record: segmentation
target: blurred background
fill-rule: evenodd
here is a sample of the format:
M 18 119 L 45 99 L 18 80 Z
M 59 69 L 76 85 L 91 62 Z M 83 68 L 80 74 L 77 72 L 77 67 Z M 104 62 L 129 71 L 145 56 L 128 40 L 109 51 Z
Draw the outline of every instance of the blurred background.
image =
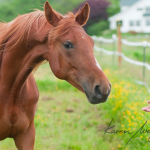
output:
M 120 1 L 118 0 L 107 0 L 109 1 L 103 0 L 93 0 L 95 1 L 90 0 L 84 1 L 86 0 L 49 0 L 50 5 L 56 10 L 61 13 L 64 14 L 68 12 L 69 11 L 77 12 L 79 8 L 82 8 L 85 3 L 86 2 L 90 4 L 91 10 L 90 18 L 86 26 L 85 27 L 88 33 L 89 34 L 93 35 L 94 34 L 98 35 L 102 33 L 104 30 L 108 30 L 109 28 L 108 16 L 109 17 L 110 17 L 120 12 Z M 34 9 L 42 9 L 44 5 L 45 1 L 46 0 L 0 0 L 0 19 L 5 21 L 7 22 L 12 20 L 19 14 L 23 14 L 31 12 Z
M 126 146 L 126 142 L 131 138 L 132 135 L 119 133 L 117 134 L 104 134 L 104 132 L 113 118 L 114 120 L 112 125 L 115 125 L 114 130 L 128 130 L 135 133 L 146 121 L 148 121 L 144 129 L 150 130 L 149 114 L 141 111 L 141 108 L 147 105 L 147 102 L 150 98 L 149 88 L 150 82 L 150 43 L 150 0 L 48 0 L 51 6 L 57 11 L 63 14 L 67 13 L 69 11 L 75 12 L 87 2 L 90 5 L 91 11 L 88 23 L 84 27 L 85 31 L 94 39 L 96 47 L 94 53 L 104 72 L 112 84 L 112 91 L 107 102 L 103 104 L 95 105 L 89 104 L 85 95 L 66 82 L 56 78 L 51 71 L 48 63 L 40 66 L 34 75 L 40 92 L 40 97 L 37 112 L 35 118 L 36 131 L 35 150 L 142 150 L 149 150 L 150 145 L 148 141 L 150 135 L 146 133 L 142 134 L 138 133 Z M 12 20 L 19 15 L 31 12 L 35 9 L 39 9 L 43 10 L 43 6 L 46 0 L 0 0 L 0 20 L 8 22 Z M 0 150 L 16 150 L 14 143 L 12 139 L 7 139 L 0 142 Z

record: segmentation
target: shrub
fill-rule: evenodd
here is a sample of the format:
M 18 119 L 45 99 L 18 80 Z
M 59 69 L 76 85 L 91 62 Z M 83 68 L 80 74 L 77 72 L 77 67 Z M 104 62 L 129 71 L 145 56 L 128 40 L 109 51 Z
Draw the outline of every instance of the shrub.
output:
M 101 35 L 103 31 L 109 28 L 109 22 L 107 21 L 101 21 L 97 23 L 88 27 L 87 28 L 87 33 L 90 35 Z
M 90 7 L 90 14 L 89 19 L 86 26 L 85 25 L 85 29 L 87 29 L 87 26 L 92 25 L 100 21 L 101 20 L 107 20 L 108 16 L 107 11 L 106 12 L 108 5 L 109 7 L 110 2 L 108 2 L 105 0 L 86 0 L 86 1 L 80 4 L 75 10 L 75 12 L 77 11 L 84 6 L 85 3 L 88 3 Z

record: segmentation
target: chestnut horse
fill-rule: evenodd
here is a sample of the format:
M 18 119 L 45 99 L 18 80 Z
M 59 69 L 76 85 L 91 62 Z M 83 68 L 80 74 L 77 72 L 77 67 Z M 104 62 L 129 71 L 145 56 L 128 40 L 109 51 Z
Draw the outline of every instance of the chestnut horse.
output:
M 109 82 L 95 58 L 93 52 L 94 43 L 91 37 L 87 35 L 81 26 L 85 25 L 88 19 L 90 9 L 88 4 L 85 4 L 81 11 L 78 11 L 75 15 L 71 12 L 63 16 L 52 9 L 48 2 L 45 2 L 44 11 L 37 10 L 37 11 L 27 14 L 19 16 L 9 23 L 1 23 L 0 26 L 0 140 L 10 137 L 14 139 L 16 146 L 19 150 L 33 150 L 34 148 L 35 133 L 34 118 L 37 106 L 39 95 L 38 88 L 31 72 L 45 60 L 49 62 L 51 70 L 57 78 L 65 80 L 78 89 L 86 94 L 88 101 L 93 104 L 105 102 L 110 92 L 111 87 Z

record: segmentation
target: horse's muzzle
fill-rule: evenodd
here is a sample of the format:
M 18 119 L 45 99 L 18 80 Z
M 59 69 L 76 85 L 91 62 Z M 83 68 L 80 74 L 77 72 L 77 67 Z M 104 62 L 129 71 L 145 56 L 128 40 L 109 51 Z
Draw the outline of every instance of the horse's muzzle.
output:
M 88 92 L 88 90 L 85 90 L 85 93 L 89 102 L 92 104 L 97 104 L 102 103 L 106 101 L 111 91 L 111 84 L 109 84 L 109 86 L 107 90 L 105 91 L 107 92 L 102 92 L 102 90 L 101 90 L 99 85 L 96 85 L 94 89 L 94 92 L 90 93 L 92 92 Z

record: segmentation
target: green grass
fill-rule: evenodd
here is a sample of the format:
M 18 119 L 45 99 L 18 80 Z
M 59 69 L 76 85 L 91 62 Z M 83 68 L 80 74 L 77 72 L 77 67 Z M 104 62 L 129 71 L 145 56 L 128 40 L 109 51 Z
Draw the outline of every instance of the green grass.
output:
M 115 129 L 124 129 L 135 132 L 143 125 L 145 121 L 149 119 L 149 114 L 140 110 L 143 106 L 147 105 L 146 102 L 150 97 L 149 93 L 145 87 L 137 85 L 134 80 L 130 74 L 130 72 L 126 73 L 127 66 L 124 62 L 122 68 L 118 69 L 116 62 L 112 65 L 111 56 L 101 55 L 95 51 L 97 58 L 105 73 L 109 79 L 112 85 L 112 91 L 110 96 L 107 102 L 103 104 L 95 105 L 89 104 L 87 100 L 85 95 L 64 81 L 58 80 L 51 72 L 48 64 L 42 65 L 35 74 L 35 77 L 37 81 L 38 87 L 40 90 L 40 97 L 37 112 L 35 117 L 36 135 L 35 150 L 142 150 L 148 150 L 148 144 L 147 139 L 149 135 L 145 134 L 142 135 L 138 134 L 133 139 L 127 146 L 125 146 L 126 142 L 130 139 L 130 135 L 124 134 L 121 135 L 117 134 L 108 134 L 104 135 L 104 131 L 107 127 L 113 117 L 114 119 L 113 125 L 115 125 Z M 7 139 L 0 142 L 0 150 L 16 150 L 14 143 L 12 139 Z M 146 128 L 150 127 L 147 123 Z M 132 66 L 129 67 L 132 69 Z
M 35 119 L 36 133 L 36 137 L 35 150 L 85 150 L 89 149 L 94 150 L 100 150 L 101 146 L 105 149 L 110 149 L 112 144 L 108 145 L 107 142 L 107 138 L 103 140 L 102 134 L 99 130 L 102 122 L 103 122 L 100 117 L 102 112 L 96 107 L 94 107 L 87 102 L 86 96 L 64 81 L 59 81 L 61 80 L 56 79 L 50 71 L 48 64 L 45 64 L 39 68 L 35 75 L 37 81 L 38 87 L 40 90 L 40 97 L 39 101 L 38 108 Z M 15 149 L 14 143 L 12 139 L 6 139 L 0 143 L 0 149 L 13 150 Z M 48 90 L 47 88 L 48 84 L 52 84 Z M 49 72 L 49 78 L 45 79 L 47 75 Z M 42 72 L 43 74 L 38 73 Z M 55 89 L 54 87 L 58 87 Z
M 110 76 L 110 81 L 112 84 L 112 92 L 110 96 L 110 98 L 108 102 L 103 104 L 103 112 L 104 110 L 102 117 L 106 122 L 107 126 L 109 124 L 112 118 L 114 118 L 114 123 L 113 121 L 112 126 L 115 125 L 115 130 L 120 130 L 120 129 L 124 130 L 128 130 L 133 133 L 132 135 L 124 134 L 113 134 L 113 141 L 121 141 L 117 143 L 118 149 L 123 150 L 148 150 L 149 148 L 149 141 L 148 143 L 149 134 L 142 134 L 138 133 L 128 144 L 129 145 L 125 145 L 134 133 L 136 133 L 145 122 L 146 121 L 148 121 L 148 122 L 144 129 L 148 129 L 149 130 L 149 114 L 145 112 L 141 111 L 141 108 L 147 105 L 147 101 L 150 99 L 150 95 L 145 87 L 135 84 L 134 79 L 137 77 L 133 78 L 131 78 L 130 73 L 131 72 L 126 72 L 126 74 L 124 74 L 124 68 L 122 68 L 118 70 L 118 68 L 113 67 L 113 73 L 111 69 L 105 71 L 105 72 L 109 78 Z M 111 64 L 108 64 L 108 68 L 111 68 Z M 106 134 L 105 136 L 110 136 L 110 134 Z M 126 65 L 122 65 L 123 67 Z M 114 150 L 116 149 L 115 147 Z
M 36 9 L 44 10 L 43 9 L 43 7 L 46 0 L 14 0 L 3 0 L 1 1 L 0 2 L 0 19 L 6 21 L 6 22 L 9 21 L 13 20 L 19 14 L 25 14 L 31 12 L 31 10 Z M 66 13 L 69 11 L 73 11 L 80 3 L 84 1 L 85 0 L 71 0 L 71 3 L 70 0 L 56 0 L 58 1 L 52 0 L 48 0 L 50 4 L 53 8 L 54 9 L 61 13 L 65 14 Z

